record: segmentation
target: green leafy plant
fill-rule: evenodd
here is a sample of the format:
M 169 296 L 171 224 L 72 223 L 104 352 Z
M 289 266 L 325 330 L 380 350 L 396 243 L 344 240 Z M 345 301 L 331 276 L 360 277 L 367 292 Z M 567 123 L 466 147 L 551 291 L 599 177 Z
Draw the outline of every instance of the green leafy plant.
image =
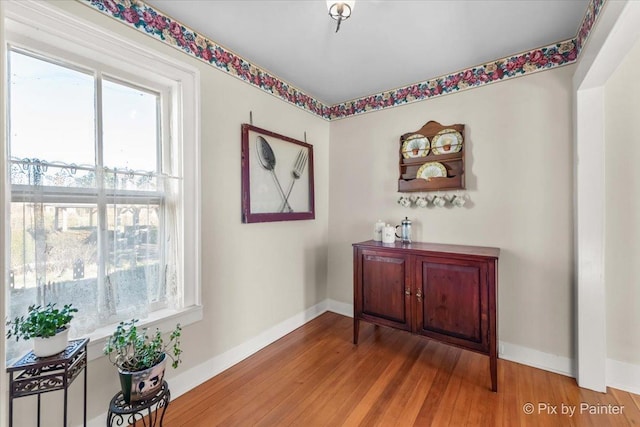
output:
M 67 304 L 61 309 L 56 308 L 54 303 L 50 303 L 45 306 L 39 306 L 32 305 L 28 307 L 28 315 L 16 317 L 13 321 L 7 321 L 7 325 L 6 338 L 15 337 L 16 341 L 22 339 L 26 340 L 36 337 L 43 338 L 52 337 L 65 328 L 74 317 L 73 313 L 78 312 L 77 308 L 72 307 L 72 304 Z
M 134 319 L 127 322 L 120 322 L 115 331 L 107 340 L 104 350 L 104 354 L 109 356 L 110 361 L 121 371 L 134 372 L 150 368 L 160 362 L 165 354 L 172 359 L 172 367 L 176 368 L 181 361 L 180 357 L 182 353 L 180 346 L 181 327 L 179 323 L 170 334 L 166 343 L 159 329 L 150 335 L 147 328 L 139 328 L 136 324 L 138 320 Z

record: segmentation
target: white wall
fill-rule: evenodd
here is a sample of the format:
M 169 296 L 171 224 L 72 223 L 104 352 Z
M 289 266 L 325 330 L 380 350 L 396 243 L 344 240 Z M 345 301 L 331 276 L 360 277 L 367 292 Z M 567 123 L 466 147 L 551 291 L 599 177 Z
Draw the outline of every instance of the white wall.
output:
M 499 341 L 561 358 L 564 362 L 573 357 L 572 240 L 572 76 L 575 66 L 570 66 L 405 106 L 331 122 L 330 175 L 329 297 L 345 303 L 352 302 L 352 260 L 351 243 L 371 239 L 373 223 L 379 218 L 397 225 L 405 215 L 414 220 L 415 240 L 500 247 L 502 251 L 499 263 Z M 467 190 L 472 202 L 462 208 L 402 208 L 397 204 L 398 152 L 400 135 L 419 128 L 430 119 L 444 124 L 465 123 L 467 182 Z
M 201 70 L 202 127 L 201 131 L 202 209 L 202 297 L 205 317 L 201 322 L 185 327 L 183 333 L 184 364 L 177 370 L 167 372 L 170 380 L 257 336 L 266 330 L 300 313 L 326 299 L 329 159 L 329 123 L 173 49 L 76 1 L 52 1 L 54 5 L 72 14 L 180 61 L 187 61 Z M 241 123 L 249 123 L 249 110 L 253 111 L 254 125 L 301 140 L 307 131 L 307 141 L 314 145 L 316 213 L 316 220 L 257 224 L 241 224 L 240 172 Z M 115 368 L 102 358 L 89 363 L 89 419 L 105 414 L 110 399 L 119 387 Z M 33 425 L 35 400 L 25 398 L 16 401 L 16 418 L 21 420 L 16 426 Z M 47 395 L 47 426 L 61 425 L 61 392 Z M 71 425 L 81 424 L 81 411 L 79 407 L 72 411 Z M 71 391 L 75 407 L 80 402 L 79 385 L 74 384 Z M 198 380 L 205 381 L 213 372 L 200 372 Z
M 607 358 L 640 366 L 640 262 L 640 146 L 640 81 L 637 76 L 640 65 L 640 42 L 639 40 L 605 85 L 605 186 L 606 190 L 605 251 L 605 269 L 607 321 Z

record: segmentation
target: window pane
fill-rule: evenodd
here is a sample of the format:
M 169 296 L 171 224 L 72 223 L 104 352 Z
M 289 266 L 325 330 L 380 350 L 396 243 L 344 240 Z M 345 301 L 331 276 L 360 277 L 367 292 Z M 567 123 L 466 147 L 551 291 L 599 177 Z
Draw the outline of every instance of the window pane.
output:
M 158 180 L 155 175 L 136 172 L 125 171 L 123 168 L 119 170 L 107 170 L 104 174 L 104 188 L 108 190 L 114 190 L 108 192 L 124 192 L 124 190 L 140 191 L 155 192 L 158 188 Z
M 46 186 L 82 188 L 97 188 L 95 168 L 84 168 L 75 166 L 57 165 L 53 165 L 42 162 L 36 158 L 29 159 L 12 159 L 10 173 L 11 183 L 14 184 L 36 186 Z
M 72 325 L 72 335 L 77 336 L 92 331 L 97 326 L 98 320 L 95 316 L 98 298 L 97 285 L 97 206 L 86 205 L 19 203 L 13 202 L 11 206 L 10 225 L 10 239 L 11 251 L 10 256 L 8 317 L 12 319 L 25 314 L 28 306 L 35 304 L 42 305 L 52 302 L 60 306 L 71 302 L 80 309 Z M 12 341 L 7 342 L 7 361 L 17 356 L 26 349 Z
M 86 278 L 95 278 L 97 274 L 97 237 L 96 233 L 97 207 L 77 206 L 63 204 L 13 203 L 11 205 L 11 269 L 12 277 L 10 283 L 12 289 L 26 289 L 33 288 L 39 283 L 44 284 L 56 282 L 66 282 Z
M 158 95 L 107 80 L 103 80 L 103 125 L 104 165 L 111 168 L 151 171 L 157 171 L 158 123 L 157 119 L 158 109 Z
M 95 111 L 94 80 L 93 76 L 48 62 L 14 51 L 9 51 L 10 87 L 9 97 L 11 156 L 19 158 L 36 158 L 41 160 L 90 165 L 95 164 Z
M 161 256 L 158 233 L 159 229 L 159 205 L 112 204 L 107 206 L 108 242 L 108 248 L 106 272 L 108 277 L 107 290 L 107 302 L 111 298 L 113 302 L 110 308 L 111 312 L 119 317 L 138 318 L 147 312 L 150 300 L 157 299 L 158 288 L 160 284 L 160 268 Z

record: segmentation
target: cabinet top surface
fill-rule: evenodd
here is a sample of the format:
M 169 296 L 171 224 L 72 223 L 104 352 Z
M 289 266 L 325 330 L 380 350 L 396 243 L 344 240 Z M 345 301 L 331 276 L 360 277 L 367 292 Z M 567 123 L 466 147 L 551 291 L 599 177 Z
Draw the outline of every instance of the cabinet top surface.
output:
M 486 257 L 499 258 L 500 248 L 462 245 L 447 244 L 420 242 L 413 242 L 409 244 L 404 244 L 398 241 L 389 244 L 371 240 L 352 244 L 356 247 L 383 249 L 396 249 L 401 251 L 410 250 L 433 252 L 441 252 Z

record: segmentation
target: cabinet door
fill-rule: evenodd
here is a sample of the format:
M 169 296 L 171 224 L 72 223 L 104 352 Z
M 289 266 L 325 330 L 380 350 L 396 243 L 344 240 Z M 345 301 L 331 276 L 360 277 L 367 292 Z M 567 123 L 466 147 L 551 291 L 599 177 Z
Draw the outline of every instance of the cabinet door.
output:
M 393 327 L 406 330 L 411 330 L 410 289 L 410 270 L 407 264 L 408 257 L 402 254 L 375 250 L 358 250 L 357 255 L 355 286 L 354 291 L 355 313 L 358 318 Z
M 489 347 L 488 336 L 489 317 L 488 310 L 488 302 L 487 267 L 485 262 L 424 256 L 426 257 L 416 257 L 415 267 L 416 279 L 416 332 L 440 340 L 479 351 L 488 352 Z

